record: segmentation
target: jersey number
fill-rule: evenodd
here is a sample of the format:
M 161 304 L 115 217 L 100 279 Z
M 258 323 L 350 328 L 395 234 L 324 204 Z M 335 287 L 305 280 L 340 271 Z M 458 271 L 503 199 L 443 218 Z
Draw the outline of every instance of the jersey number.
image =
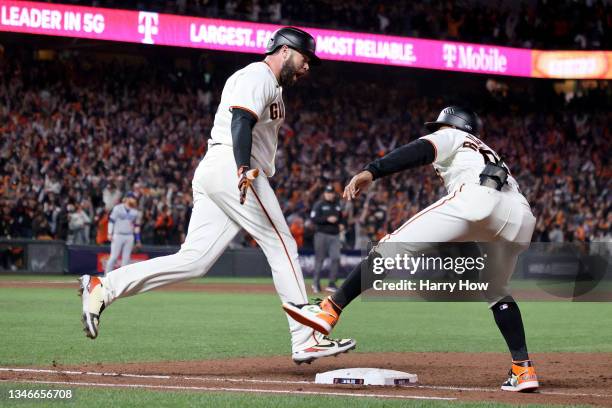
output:
M 484 158 L 485 165 L 491 163 L 504 168 L 509 175 L 511 173 L 503 161 L 498 157 L 496 153 L 488 149 L 480 148 L 476 144 L 465 141 L 463 146 L 479 152 Z

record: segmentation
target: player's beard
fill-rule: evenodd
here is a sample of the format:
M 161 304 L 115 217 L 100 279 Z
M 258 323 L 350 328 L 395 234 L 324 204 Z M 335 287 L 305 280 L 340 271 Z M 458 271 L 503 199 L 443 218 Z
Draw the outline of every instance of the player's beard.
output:
M 279 84 L 284 88 L 289 87 L 293 85 L 297 82 L 298 74 L 297 76 L 298 69 L 295 65 L 292 55 L 288 60 L 284 62 L 280 72 Z

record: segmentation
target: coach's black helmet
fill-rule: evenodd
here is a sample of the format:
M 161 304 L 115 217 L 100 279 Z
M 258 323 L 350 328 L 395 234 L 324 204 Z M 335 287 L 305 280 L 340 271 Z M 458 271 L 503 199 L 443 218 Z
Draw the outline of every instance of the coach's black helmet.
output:
M 309 64 L 314 65 L 319 65 L 321 61 L 315 54 L 316 48 L 316 44 L 314 38 L 308 33 L 300 29 L 293 27 L 283 27 L 273 33 L 266 47 L 266 54 L 272 54 L 280 47 L 284 45 L 296 50 L 303 54 L 307 55 L 310 59 Z
M 475 112 L 468 109 L 456 106 L 450 106 L 443 109 L 440 113 L 436 121 L 432 122 L 426 122 L 425 127 L 428 131 L 433 132 L 437 130 L 444 125 L 453 126 L 468 133 L 475 135 L 479 134 L 481 127 L 481 121 Z

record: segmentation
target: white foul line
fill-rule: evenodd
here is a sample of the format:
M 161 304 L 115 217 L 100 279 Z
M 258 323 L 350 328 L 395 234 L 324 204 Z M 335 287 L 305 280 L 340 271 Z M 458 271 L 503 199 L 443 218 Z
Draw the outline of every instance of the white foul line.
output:
M 173 386 L 169 385 L 124 384 L 102 383 L 75 382 L 69 381 L 48 381 L 26 380 L 0 380 L 0 382 L 26 383 L 43 384 L 68 385 L 78 385 L 98 387 L 138 388 L 155 389 L 180 390 L 208 391 L 215 392 L 238 392 L 251 393 L 274 394 L 289 394 L 338 396 L 349 397 L 389 398 L 402 399 L 435 400 L 442 400 L 449 401 L 456 400 L 457 398 L 414 396 L 383 394 L 350 393 L 340 392 L 332 392 L 281 390 L 256 389 L 242 388 L 214 387 Z
M 24 281 L 18 280 L 10 280 L 6 281 L 4 280 L 0 281 L 0 285 L 26 285 L 31 284 L 35 285 L 54 284 L 73 284 L 77 287 L 78 283 L 76 279 L 71 279 L 69 280 L 58 280 L 40 281 L 32 280 L 34 281 L 22 280 Z
M 0 372 L 21 372 L 78 375 L 124 377 L 150 379 L 173 379 L 171 378 L 186 380 L 207 381 L 230 382 L 273 384 L 293 384 L 297 385 L 304 384 L 310 384 L 315 385 L 315 381 L 278 380 L 241 378 L 202 376 L 186 376 L 154 375 L 136 374 L 109 372 L 92 372 L 44 369 L 0 367 Z M 404 385 L 400 388 L 416 388 L 436 390 L 459 391 L 486 392 L 499 392 L 498 388 L 469 387 L 449 386 L 420 385 Z M 571 393 L 566 392 L 546 391 L 538 391 L 539 394 L 564 396 L 572 396 L 599 397 L 603 398 L 612 397 L 612 394 Z
M 20 372 L 43 373 L 55 374 L 78 375 L 103 376 L 118 377 L 133 377 L 138 378 L 161 379 L 171 379 L 173 376 L 165 375 L 144 375 L 123 373 L 107 372 L 93 372 L 77 371 L 63 370 L 41 369 L 10 368 L 0 367 L 0 371 L 11 372 Z
M 201 376 L 197 377 L 182 377 L 186 380 L 211 381 L 216 381 L 239 382 L 263 383 L 278 384 L 316 384 L 315 382 L 311 381 L 282 380 L 253 379 L 241 378 L 234 378 L 214 377 L 210 377 Z

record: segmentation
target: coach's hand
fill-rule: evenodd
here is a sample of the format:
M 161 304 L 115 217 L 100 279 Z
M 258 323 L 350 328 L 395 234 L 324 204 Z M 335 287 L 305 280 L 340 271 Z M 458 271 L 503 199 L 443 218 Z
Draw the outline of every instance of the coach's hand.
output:
M 259 173 L 259 169 L 255 168 L 256 169 L 251 169 L 247 166 L 241 166 L 238 170 L 238 174 L 239 178 L 238 187 L 240 194 L 240 205 L 244 204 L 246 197 L 247 192 L 253 181 L 258 177 Z
M 355 198 L 362 192 L 367 190 L 370 186 L 373 180 L 373 175 L 368 170 L 364 170 L 353 177 L 349 183 L 345 188 L 343 193 L 343 197 L 349 201 Z

